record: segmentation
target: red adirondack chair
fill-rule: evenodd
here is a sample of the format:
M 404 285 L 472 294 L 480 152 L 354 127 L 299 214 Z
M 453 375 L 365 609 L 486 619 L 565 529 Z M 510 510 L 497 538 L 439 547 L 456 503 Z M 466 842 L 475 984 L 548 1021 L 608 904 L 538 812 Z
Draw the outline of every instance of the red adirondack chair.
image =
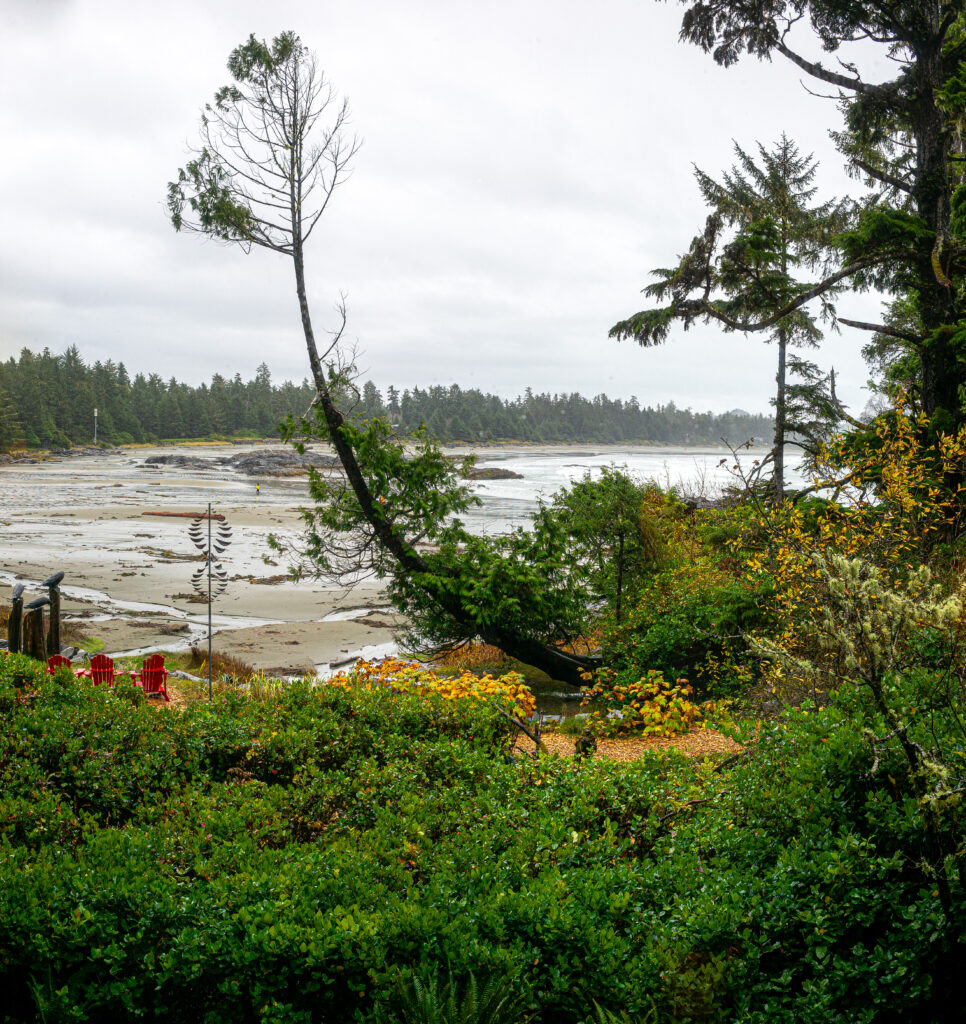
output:
M 62 667 L 71 667 L 71 661 L 63 655 L 57 654 L 50 657 L 47 662 L 47 673 L 53 675 Z
M 137 682 L 141 685 L 145 694 L 160 693 L 166 701 L 170 701 L 166 688 L 166 680 L 168 673 L 164 665 L 164 657 L 160 654 L 154 654 L 144 659 Z
M 114 664 L 113 659 L 103 654 L 96 654 L 90 661 L 90 676 L 94 685 L 105 683 L 109 686 L 113 686 L 114 678 Z

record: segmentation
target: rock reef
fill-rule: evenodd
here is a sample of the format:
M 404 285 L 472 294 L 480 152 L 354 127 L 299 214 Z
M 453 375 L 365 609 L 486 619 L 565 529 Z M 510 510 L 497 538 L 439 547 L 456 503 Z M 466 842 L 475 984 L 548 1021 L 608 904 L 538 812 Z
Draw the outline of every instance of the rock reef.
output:
M 196 455 L 175 454 L 153 455 L 144 460 L 144 466 L 152 468 L 168 467 L 194 471 L 210 471 L 217 467 L 226 468 L 250 477 L 283 477 L 303 475 L 311 468 L 326 470 L 338 468 L 339 462 L 336 456 L 308 451 L 301 455 L 289 448 L 271 448 L 260 450 L 243 452 L 214 459 L 206 459 Z

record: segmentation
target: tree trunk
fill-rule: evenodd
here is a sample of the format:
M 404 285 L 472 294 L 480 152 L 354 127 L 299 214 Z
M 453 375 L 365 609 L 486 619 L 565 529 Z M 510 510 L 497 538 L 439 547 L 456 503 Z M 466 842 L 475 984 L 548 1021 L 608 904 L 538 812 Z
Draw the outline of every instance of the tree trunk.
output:
M 774 500 L 776 505 L 781 505 L 784 499 L 784 454 L 786 411 L 786 355 L 788 335 L 784 323 L 778 326 L 778 367 L 776 378 L 777 385 L 773 461 L 774 467 L 773 476 Z
M 916 145 L 916 168 L 913 198 L 917 211 L 932 231 L 932 247 L 924 245 L 918 253 L 915 265 L 921 321 L 927 340 L 920 350 L 923 411 L 931 417 L 942 410 L 959 421 L 959 389 L 964 380 L 963 368 L 947 338 L 956 322 L 956 303 L 954 288 L 939 276 L 945 274 L 950 248 L 950 188 L 949 161 L 952 138 L 948 118 L 938 106 L 936 95 L 942 81 L 942 53 L 938 38 L 940 11 L 937 0 L 929 0 L 924 16 L 936 31 L 935 43 L 925 45 L 920 59 L 915 66 L 919 81 L 912 119 Z
M 293 259 L 300 312 L 311 371 L 328 433 L 363 515 L 379 541 L 405 573 L 430 573 L 443 571 L 428 564 L 382 514 L 370 491 L 354 451 L 342 434 L 344 418 L 333 401 L 315 339 L 305 288 L 304 263 L 301 243 L 297 242 L 293 248 Z M 457 621 L 473 629 L 484 642 L 500 649 L 508 656 L 539 669 L 554 679 L 576 687 L 584 685 L 581 673 L 597 667 L 600 659 L 568 653 L 536 640 L 503 629 L 497 625 L 484 627 L 477 624 L 452 594 L 436 593 L 434 597 L 440 609 Z
M 619 545 L 617 567 L 616 600 L 616 607 L 615 611 L 616 617 L 616 622 L 619 624 L 622 618 L 622 591 L 623 569 L 624 547 L 624 535 L 622 530 L 619 535 Z

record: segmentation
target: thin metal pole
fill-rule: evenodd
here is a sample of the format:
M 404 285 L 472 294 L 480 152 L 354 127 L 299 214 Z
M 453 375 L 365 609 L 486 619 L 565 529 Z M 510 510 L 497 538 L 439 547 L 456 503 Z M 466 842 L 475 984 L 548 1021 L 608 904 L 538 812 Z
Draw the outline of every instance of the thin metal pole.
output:
M 209 501 L 208 506 L 208 540 L 207 563 L 208 591 L 208 668 L 209 700 L 212 701 L 212 619 L 211 569 L 212 549 L 211 526 L 211 504 Z

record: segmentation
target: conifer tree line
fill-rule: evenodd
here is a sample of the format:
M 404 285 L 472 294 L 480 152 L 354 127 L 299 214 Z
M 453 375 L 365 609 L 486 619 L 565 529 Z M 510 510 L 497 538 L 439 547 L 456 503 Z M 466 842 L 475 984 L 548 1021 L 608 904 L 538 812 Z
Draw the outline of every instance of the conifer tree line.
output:
M 94 442 L 94 408 L 98 410 L 98 441 L 113 444 L 236 435 L 272 437 L 285 417 L 304 415 L 316 393 L 310 382 L 273 384 L 269 367 L 263 363 L 250 381 L 218 374 L 196 387 L 154 373 L 131 376 L 123 363 L 110 360 L 87 365 L 74 345 L 61 354 L 23 350 L 19 358 L 0 363 L 0 451 L 21 447 L 65 448 Z M 768 438 L 773 428 L 770 417 L 736 411 L 718 415 L 677 408 L 673 402 L 652 407 L 599 395 L 589 399 L 577 394 L 536 394 L 530 389 L 513 401 L 456 385 L 402 390 L 389 386 L 384 396 L 372 381 L 363 384 L 357 396 L 344 396 L 356 419 L 386 418 L 400 435 L 412 434 L 425 424 L 430 434 L 441 442 L 521 441 L 610 443 L 652 441 L 688 444 L 714 444 L 725 438 L 734 443 Z
M 19 357 L 0 364 L 0 450 L 19 446 L 53 448 L 91 444 L 94 438 L 94 412 L 97 408 L 97 441 L 116 444 L 205 437 L 240 433 L 271 436 L 288 413 L 305 412 L 314 393 L 307 383 L 273 385 L 268 367 L 262 363 L 253 379 L 244 383 L 239 373 L 231 377 L 214 374 L 210 382 L 194 387 L 172 378 L 166 382 L 157 373 L 130 375 L 123 363 L 110 360 L 87 365 L 74 345 L 61 354 L 52 354 L 48 348 L 38 355 L 24 348 Z
M 443 442 L 466 442 L 508 440 L 539 442 L 585 442 L 612 443 L 650 441 L 686 444 L 716 444 L 723 438 L 737 444 L 751 439 L 764 440 L 773 428 L 772 417 L 735 410 L 724 414 L 700 413 L 678 408 L 673 401 L 654 407 L 641 406 L 635 397 L 625 401 L 600 394 L 589 399 L 577 393 L 562 394 L 536 393 L 528 387 L 523 396 L 508 401 L 475 389 L 463 390 L 457 385 L 399 391 L 390 385 L 384 399 L 370 381 L 363 387 L 358 412 L 362 419 L 387 418 L 399 433 L 411 434 L 424 423 L 430 435 Z

